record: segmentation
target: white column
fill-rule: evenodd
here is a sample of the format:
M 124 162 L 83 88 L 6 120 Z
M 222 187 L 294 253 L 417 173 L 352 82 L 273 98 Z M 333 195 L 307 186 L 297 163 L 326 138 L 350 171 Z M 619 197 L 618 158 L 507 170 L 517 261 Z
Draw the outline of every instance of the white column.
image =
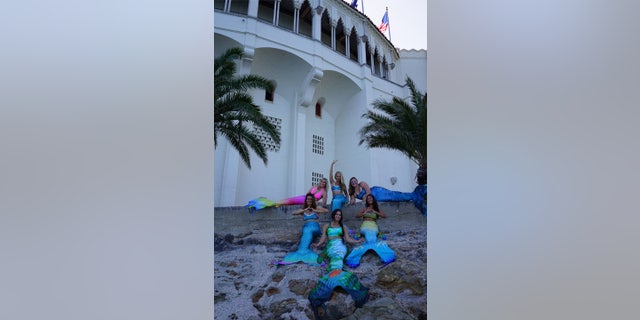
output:
M 249 0 L 248 12 L 248 16 L 252 17 L 256 17 L 258 16 L 258 12 L 259 0 Z
M 236 196 L 237 192 L 238 172 L 239 164 L 241 160 L 238 152 L 232 147 L 230 143 L 227 143 L 227 149 L 225 153 L 226 157 L 223 159 L 216 158 L 217 161 L 224 160 L 223 168 L 221 190 L 217 190 L 215 191 L 221 195 L 220 203 L 216 204 L 216 206 L 235 206 Z
M 350 35 L 346 34 L 345 37 L 345 41 L 346 47 L 345 54 L 348 60 L 350 57 Z
M 306 126 L 306 113 L 308 108 L 297 106 L 294 118 L 295 126 L 293 137 L 292 159 L 294 159 L 292 165 L 292 170 L 290 171 L 289 190 L 288 189 L 289 194 L 297 194 L 301 192 L 306 192 L 308 188 L 305 183 L 305 152 L 307 143 L 306 134 L 307 129 Z
M 315 40 L 321 41 L 321 32 L 322 16 L 322 12 L 318 13 L 315 8 L 312 8 L 313 12 L 314 12 L 312 20 L 312 38 Z
M 362 40 L 362 37 L 364 36 L 359 36 L 358 41 L 357 40 L 359 50 L 358 51 L 358 60 L 359 64 L 366 64 L 366 44 L 364 40 Z

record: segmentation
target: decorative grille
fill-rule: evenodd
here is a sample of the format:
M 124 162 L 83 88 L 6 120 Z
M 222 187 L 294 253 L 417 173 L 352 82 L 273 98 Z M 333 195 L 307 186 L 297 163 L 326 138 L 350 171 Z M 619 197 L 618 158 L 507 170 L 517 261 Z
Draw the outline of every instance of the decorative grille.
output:
M 319 154 L 322 155 L 324 154 L 324 138 L 320 136 L 314 135 L 313 136 L 312 149 L 313 153 Z
M 267 151 L 272 151 L 277 152 L 280 148 L 280 144 L 275 142 L 267 133 L 267 132 L 259 128 L 254 127 L 254 132 L 258 137 L 259 141 L 261 142 Z M 277 131 L 280 132 L 282 124 L 282 119 L 277 118 L 273 117 L 265 116 L 271 124 L 275 126 Z
M 312 184 L 313 186 L 317 185 L 320 181 L 320 180 L 324 178 L 323 174 L 315 172 L 312 172 Z

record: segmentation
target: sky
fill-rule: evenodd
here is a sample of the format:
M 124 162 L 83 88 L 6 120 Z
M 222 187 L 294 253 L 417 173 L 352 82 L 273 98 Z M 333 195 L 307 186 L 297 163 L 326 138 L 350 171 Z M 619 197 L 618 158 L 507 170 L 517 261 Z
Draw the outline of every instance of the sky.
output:
M 380 25 L 383 16 L 385 12 L 385 7 L 388 7 L 389 29 L 385 34 L 397 48 L 404 49 L 427 49 L 427 0 L 416 0 L 412 1 L 404 0 L 399 0 L 395 1 L 389 0 L 358 0 L 357 10 L 363 13 L 364 6 L 364 14 L 368 16 L 376 26 Z M 343 0 L 346 2 L 351 3 L 351 0 Z

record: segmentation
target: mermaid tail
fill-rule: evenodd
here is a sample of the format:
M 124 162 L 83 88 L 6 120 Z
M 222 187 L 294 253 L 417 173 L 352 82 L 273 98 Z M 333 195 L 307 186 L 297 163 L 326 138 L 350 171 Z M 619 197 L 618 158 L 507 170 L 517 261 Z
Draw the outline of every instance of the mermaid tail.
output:
M 342 239 L 334 239 L 329 241 L 325 249 L 324 253 L 329 259 L 329 263 L 328 270 L 340 269 L 344 268 L 343 267 L 343 261 L 345 256 L 347 252 L 347 247 L 342 241 Z
M 423 199 L 425 194 L 426 196 L 427 192 L 427 186 L 428 185 L 424 184 L 422 185 L 418 185 L 414 190 L 412 194 L 412 200 L 415 206 L 422 214 L 422 215 L 426 217 L 427 213 L 427 207 Z
M 343 205 L 349 200 L 342 194 L 338 194 L 333 196 L 331 204 L 331 212 L 332 212 L 337 209 L 342 209 Z
M 412 193 L 393 191 L 378 186 L 370 187 L 371 194 L 375 197 L 378 202 L 395 202 L 412 201 L 413 197 Z
M 360 246 L 353 249 L 346 258 L 345 262 L 349 267 L 354 268 L 360 265 L 360 261 L 363 255 L 369 250 L 373 250 L 379 256 L 381 261 L 385 264 L 395 261 L 395 254 L 393 250 L 389 248 L 389 247 L 385 241 L 379 241 L 377 238 L 379 231 L 377 224 L 372 221 L 364 221 L 359 232 L 365 237 L 365 242 Z
M 311 250 L 309 246 L 313 240 L 313 237 L 320 236 L 321 232 L 319 224 L 316 222 L 308 222 L 303 225 L 302 231 L 302 235 L 298 247 L 297 251 L 288 254 L 284 258 L 279 264 L 290 264 L 299 262 L 303 262 L 312 265 L 318 265 L 318 254 Z
M 378 202 L 397 202 L 412 201 L 417 209 L 426 217 L 427 209 L 425 203 L 424 205 L 423 197 L 427 192 L 427 185 L 425 184 L 423 185 L 419 185 L 415 188 L 413 192 L 402 192 L 389 190 L 378 186 L 374 186 L 370 188 L 371 194 L 375 197 Z
M 247 206 L 249 209 L 260 210 L 264 208 L 270 207 L 274 207 L 278 205 L 278 203 L 268 199 L 264 197 L 259 197 L 248 202 Z
M 319 279 L 316 286 L 310 291 L 308 298 L 311 304 L 315 316 L 319 319 L 318 312 L 318 307 L 324 306 L 324 303 L 330 299 L 333 292 L 336 287 L 341 287 L 349 293 L 354 301 L 357 308 L 362 307 L 369 297 L 368 293 L 369 289 L 361 284 L 357 276 L 349 272 L 338 269 L 334 269 Z
M 260 197 L 249 201 L 247 207 L 250 209 L 260 210 L 264 208 L 271 207 L 276 207 L 286 205 L 304 205 L 305 201 L 306 195 L 299 195 L 277 201 L 273 201 L 268 199 L 264 197 Z M 322 194 L 314 195 L 318 201 L 322 196 Z M 318 195 L 321 197 L 318 199 Z

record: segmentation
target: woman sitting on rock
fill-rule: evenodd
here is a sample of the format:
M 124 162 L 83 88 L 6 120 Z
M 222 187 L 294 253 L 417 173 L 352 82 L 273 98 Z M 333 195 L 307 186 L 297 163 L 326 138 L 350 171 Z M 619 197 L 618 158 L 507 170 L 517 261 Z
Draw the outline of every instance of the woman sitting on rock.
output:
M 365 243 L 361 246 L 354 248 L 346 258 L 346 263 L 349 267 L 356 268 L 360 263 L 360 259 L 368 250 L 372 250 L 376 252 L 384 264 L 387 264 L 395 260 L 395 252 L 389 248 L 385 241 L 378 240 L 378 236 L 380 232 L 376 220 L 380 218 L 387 218 L 386 214 L 380 210 L 376 199 L 372 194 L 368 194 L 365 199 L 366 205 L 356 214 L 356 218 L 363 218 L 363 222 L 360 229 L 360 233 L 365 239 Z
M 297 251 L 287 255 L 279 264 L 290 264 L 299 262 L 303 262 L 312 265 L 316 265 L 318 262 L 318 254 L 308 248 L 316 236 L 320 236 L 319 218 L 318 213 L 325 213 L 329 211 L 322 207 L 318 207 L 316 203 L 316 199 L 312 193 L 307 193 L 305 200 L 305 204 L 303 208 L 296 210 L 291 213 L 294 215 L 302 215 L 304 223 L 300 240 Z
M 356 307 L 360 307 L 368 300 L 368 288 L 364 287 L 355 275 L 349 272 L 342 270 L 344 257 L 348 251 L 344 241 L 352 243 L 359 243 L 363 241 L 362 239 L 356 240 L 350 237 L 347 229 L 342 223 L 342 212 L 339 208 L 332 212 L 332 218 L 330 223 L 323 226 L 322 236 L 317 244 L 310 245 L 314 247 L 321 245 L 328 238 L 328 243 L 325 250 L 326 255 L 330 260 L 328 270 L 329 272 L 318 280 L 317 285 L 309 292 L 309 300 L 312 306 L 316 319 L 318 316 L 318 307 L 323 306 L 325 302 L 329 300 L 335 288 L 339 286 L 346 290 L 353 298 Z

